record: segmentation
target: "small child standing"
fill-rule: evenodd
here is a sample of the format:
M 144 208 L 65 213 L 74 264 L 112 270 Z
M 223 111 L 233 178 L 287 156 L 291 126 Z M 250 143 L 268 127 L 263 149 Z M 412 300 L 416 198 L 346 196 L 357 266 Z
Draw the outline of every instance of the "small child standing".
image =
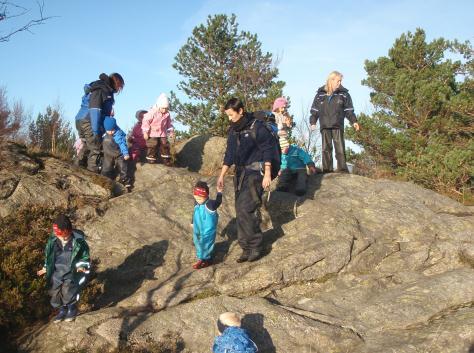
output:
M 143 118 L 147 111 L 145 110 L 138 110 L 135 115 L 137 120 L 136 124 L 134 126 L 130 135 L 129 141 L 131 142 L 131 158 L 133 162 L 142 161 L 146 153 L 147 145 L 143 135 L 142 124 Z
M 106 117 L 104 120 L 104 127 L 106 131 L 102 142 L 104 156 L 103 157 L 103 162 L 101 174 L 113 180 L 114 176 L 115 166 L 118 164 L 120 176 L 120 183 L 127 188 L 131 188 L 131 178 L 129 174 L 129 153 L 126 138 L 126 134 L 117 126 L 116 119 L 111 117 Z
M 290 145 L 288 139 L 292 126 L 292 120 L 286 109 L 287 109 L 288 102 L 286 98 L 282 97 L 278 97 L 274 102 L 272 110 L 275 116 L 276 123 L 278 128 L 278 132 L 280 147 L 282 151 Z
M 222 201 L 222 188 L 217 188 L 216 200 L 209 200 L 209 188 L 206 182 L 198 181 L 193 190 L 193 194 L 195 201 L 192 223 L 193 227 L 193 239 L 195 246 L 198 260 L 193 266 L 194 269 L 200 269 L 212 265 L 212 257 L 217 229 L 218 217 L 217 209 L 220 205 Z
M 300 196 L 306 194 L 307 174 L 306 167 L 308 167 L 311 174 L 316 173 L 316 169 L 311 157 L 306 151 L 296 145 L 293 144 L 282 151 L 280 174 L 276 191 L 288 192 L 290 186 L 296 177 L 295 195 Z
M 55 324 L 65 319 L 66 322 L 73 321 L 77 314 L 77 301 L 79 300 L 80 292 L 84 285 L 86 280 L 86 276 L 90 271 L 89 247 L 83 236 L 82 232 L 73 230 L 71 220 L 66 216 L 62 214 L 55 219 L 53 226 L 53 232 L 47 242 L 45 250 L 45 263 L 42 269 L 36 273 L 40 276 L 46 274 L 46 282 L 51 287 L 49 291 L 51 298 L 50 302 L 53 308 L 59 308 L 59 312 L 54 319 Z
M 142 123 L 143 136 L 146 141 L 147 149 L 147 154 L 146 158 L 149 163 L 156 163 L 158 150 L 159 148 L 161 159 L 166 166 L 171 166 L 171 161 L 170 146 L 167 137 L 174 137 L 174 129 L 169 111 L 169 102 L 167 97 L 163 92 L 158 98 L 156 104 L 152 107 L 150 111 L 145 114 Z
M 245 329 L 241 328 L 241 318 L 236 314 L 231 312 L 227 312 L 220 315 L 217 322 L 217 326 L 219 334 L 214 340 L 213 349 L 213 353 L 225 353 L 229 352 L 236 353 L 256 353 L 258 349 L 255 343 L 251 339 Z

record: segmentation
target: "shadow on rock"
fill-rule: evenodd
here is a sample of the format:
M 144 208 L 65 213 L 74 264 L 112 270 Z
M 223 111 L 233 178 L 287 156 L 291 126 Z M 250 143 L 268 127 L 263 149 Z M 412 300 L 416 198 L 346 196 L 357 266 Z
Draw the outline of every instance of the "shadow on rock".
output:
M 199 172 L 203 164 L 204 147 L 207 142 L 210 138 L 208 134 L 191 138 L 178 153 L 176 157 L 177 159 L 176 164 L 180 167 L 184 167 L 188 168 L 191 172 Z
M 145 279 L 154 279 L 154 273 L 155 269 L 163 264 L 165 254 L 168 248 L 168 240 L 162 240 L 136 250 L 126 258 L 124 262 L 116 268 L 106 270 L 97 274 L 97 279 L 98 283 L 103 285 L 103 294 L 99 297 L 95 308 L 101 308 L 115 305 L 119 302 L 125 299 L 134 293 L 142 284 Z
M 234 241 L 237 240 L 237 231 L 236 218 L 232 218 L 222 231 L 217 233 L 216 240 L 214 251 L 214 263 L 217 264 L 223 262 L 228 253 L 231 246 Z M 217 243 L 218 237 L 226 239 L 218 242 Z
M 258 352 L 263 353 L 276 353 L 276 349 L 274 345 L 271 337 L 267 330 L 264 327 L 264 315 L 257 313 L 247 314 L 243 317 L 242 322 L 242 328 L 247 330 L 251 338 L 256 344 L 258 348 Z

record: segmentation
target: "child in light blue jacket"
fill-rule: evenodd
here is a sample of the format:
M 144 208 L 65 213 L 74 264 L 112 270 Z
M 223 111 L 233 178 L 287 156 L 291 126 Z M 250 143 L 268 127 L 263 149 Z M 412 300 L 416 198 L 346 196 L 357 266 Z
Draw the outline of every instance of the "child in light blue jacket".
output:
M 222 201 L 222 189 L 218 187 L 216 199 L 214 200 L 209 199 L 209 188 L 206 182 L 198 181 L 193 190 L 193 194 L 195 202 L 192 224 L 193 226 L 193 239 L 195 246 L 198 260 L 193 266 L 194 269 L 200 269 L 212 265 L 212 257 L 217 229 L 218 217 L 217 209 L 220 205 Z

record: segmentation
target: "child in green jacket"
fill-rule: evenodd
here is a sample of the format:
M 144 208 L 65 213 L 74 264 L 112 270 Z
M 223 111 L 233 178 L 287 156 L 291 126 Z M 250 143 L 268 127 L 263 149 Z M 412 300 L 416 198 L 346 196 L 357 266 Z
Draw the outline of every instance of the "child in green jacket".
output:
M 51 296 L 51 305 L 55 308 L 59 308 L 59 312 L 54 319 L 55 324 L 64 320 L 67 322 L 74 320 L 77 314 L 77 302 L 90 270 L 90 263 L 89 248 L 81 231 L 73 230 L 71 220 L 66 216 L 62 214 L 55 219 L 53 226 L 53 232 L 49 238 L 45 250 L 45 263 L 42 269 L 37 272 L 38 276 L 46 275 L 46 280 L 50 288 L 49 293 Z

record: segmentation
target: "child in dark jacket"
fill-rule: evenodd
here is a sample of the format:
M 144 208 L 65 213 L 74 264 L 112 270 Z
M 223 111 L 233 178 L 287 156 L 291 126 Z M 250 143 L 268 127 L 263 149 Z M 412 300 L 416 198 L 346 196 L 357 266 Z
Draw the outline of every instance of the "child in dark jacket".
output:
M 114 172 L 116 164 L 119 168 L 120 178 L 119 182 L 127 188 L 131 187 L 131 178 L 129 174 L 129 153 L 126 138 L 126 134 L 117 126 L 116 119 L 111 117 L 106 117 L 104 121 L 104 128 L 106 132 L 103 139 L 103 153 L 104 153 L 102 169 L 102 175 L 112 179 L 114 178 Z
M 146 141 L 143 134 L 142 127 L 142 122 L 144 115 L 148 112 L 145 110 L 138 110 L 135 114 L 137 121 L 132 130 L 129 139 L 130 144 L 131 142 L 131 159 L 136 162 L 143 160 L 147 150 L 147 146 Z
M 53 232 L 49 238 L 45 250 L 45 263 L 42 269 L 37 272 L 38 276 L 46 275 L 46 280 L 50 287 L 49 294 L 52 296 L 50 302 L 53 308 L 59 308 L 59 312 L 54 319 L 55 324 L 65 319 L 66 322 L 73 321 L 77 313 L 77 301 L 79 300 L 80 292 L 86 282 L 86 277 L 90 270 L 90 263 L 89 248 L 87 243 L 83 237 L 83 233 L 73 229 L 70 219 L 64 215 L 59 215 L 54 222 L 53 227 Z
M 209 188 L 206 182 L 198 181 L 193 190 L 193 194 L 195 201 L 192 223 L 193 229 L 193 239 L 195 246 L 198 260 L 193 266 L 194 269 L 200 269 L 212 265 L 212 257 L 217 229 L 218 217 L 217 209 L 220 205 L 222 201 L 222 188 L 217 188 L 217 195 L 215 200 L 209 199 Z
M 250 338 L 246 330 L 241 327 L 241 322 L 240 317 L 236 314 L 231 312 L 227 312 L 220 315 L 216 325 L 220 335 L 215 338 L 213 348 L 213 353 L 256 353 L 258 349 L 255 343 Z
M 308 167 L 311 174 L 316 173 L 316 169 L 313 161 L 310 155 L 301 148 L 293 144 L 282 151 L 280 174 L 276 191 L 288 192 L 290 186 L 296 178 L 295 194 L 300 197 L 306 193 L 307 176 L 306 167 Z

